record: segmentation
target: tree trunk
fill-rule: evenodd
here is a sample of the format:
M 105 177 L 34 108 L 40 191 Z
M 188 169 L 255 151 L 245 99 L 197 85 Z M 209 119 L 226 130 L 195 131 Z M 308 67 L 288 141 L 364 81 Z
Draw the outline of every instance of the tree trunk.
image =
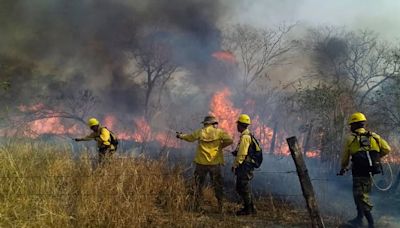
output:
M 270 154 L 274 154 L 275 147 L 276 143 L 276 139 L 278 128 L 278 123 L 279 122 L 275 121 L 273 129 L 273 133 L 271 141 L 270 152 L 269 150 Z
M 312 134 L 312 129 L 313 127 L 312 122 L 310 122 L 306 136 L 304 140 L 303 149 L 304 154 L 305 154 L 309 151 L 310 147 L 310 141 Z

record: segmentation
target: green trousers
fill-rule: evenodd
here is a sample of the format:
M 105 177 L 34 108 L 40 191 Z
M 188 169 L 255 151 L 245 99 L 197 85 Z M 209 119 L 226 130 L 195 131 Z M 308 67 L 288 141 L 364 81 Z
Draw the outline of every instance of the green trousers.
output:
M 253 207 L 253 199 L 250 180 L 251 181 L 253 178 L 253 173 L 254 169 L 250 163 L 244 162 L 236 169 L 236 190 L 239 195 L 242 199 L 244 204 L 244 207 L 247 208 Z
M 371 177 L 361 177 L 353 176 L 353 195 L 355 204 L 357 208 L 357 210 L 366 211 L 371 211 L 371 210 L 373 206 L 370 200 L 369 194 L 370 194 L 372 187 L 372 182 Z
M 222 203 L 223 197 L 224 196 L 223 191 L 223 179 L 221 171 L 221 165 L 206 165 L 196 164 L 196 167 L 194 172 L 195 186 L 195 199 L 197 206 L 199 201 L 203 196 L 202 195 L 202 190 L 204 186 L 207 175 L 210 175 L 211 182 L 215 192 L 215 195 L 219 203 Z

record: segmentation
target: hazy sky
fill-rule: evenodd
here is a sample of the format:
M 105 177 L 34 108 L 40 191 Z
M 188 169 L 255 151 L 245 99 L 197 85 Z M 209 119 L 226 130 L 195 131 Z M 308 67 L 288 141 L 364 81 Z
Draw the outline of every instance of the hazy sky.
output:
M 227 15 L 225 20 L 234 23 L 238 23 L 252 24 L 256 26 L 265 26 L 277 24 L 281 22 L 300 22 L 311 25 L 333 25 L 344 26 L 350 29 L 361 29 L 368 28 L 377 32 L 382 35 L 385 39 L 400 39 L 400 0 L 235 0 L 234 5 L 232 0 L 223 0 L 232 7 L 232 13 Z

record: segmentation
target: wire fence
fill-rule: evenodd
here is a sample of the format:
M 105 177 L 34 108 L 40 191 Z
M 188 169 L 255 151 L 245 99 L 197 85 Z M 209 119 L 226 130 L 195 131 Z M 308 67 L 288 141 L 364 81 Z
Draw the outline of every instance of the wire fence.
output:
M 61 180 L 72 179 L 76 180 L 92 178 L 100 180 L 102 178 L 114 178 L 112 179 L 123 178 L 138 177 L 145 178 L 151 176 L 155 177 L 172 176 L 176 177 L 181 176 L 184 172 L 170 173 L 150 173 L 122 173 L 114 174 L 110 173 L 106 174 L 102 173 L 94 173 L 75 175 L 24 175 L 18 174 L 10 175 L 4 175 L 0 176 L 1 181 L 3 186 L 8 184 L 12 184 L 16 181 L 26 181 L 23 183 L 35 183 L 39 185 L 41 180 L 49 181 L 52 180 Z M 36 195 L 39 196 L 51 196 L 55 197 L 59 196 L 80 195 L 85 195 L 85 196 L 102 194 L 100 193 L 78 193 L 74 192 L 70 193 L 45 193 L 41 192 L 37 193 L 31 192 L 26 192 L 22 194 L 13 194 L 16 196 Z M 281 171 L 271 171 L 255 170 L 253 174 L 258 175 L 272 175 L 279 176 L 281 175 L 290 176 L 293 178 L 297 178 L 297 171 L 293 170 Z M 328 182 L 349 181 L 346 179 L 338 179 L 328 178 L 325 176 L 321 177 L 310 177 L 311 181 L 320 182 Z M 278 197 L 302 197 L 303 195 L 301 191 L 296 194 L 271 193 L 271 195 Z M 126 195 L 133 194 L 143 194 L 138 192 L 129 192 L 119 191 L 112 194 L 107 195 L 122 194 Z M 233 188 L 232 190 L 227 190 L 227 192 L 236 192 Z M 159 193 L 149 194 L 150 195 L 155 195 Z M 285 183 L 283 182 L 280 184 L 285 185 Z M 301 185 L 297 184 L 297 188 Z M 191 169 L 190 167 L 185 170 Z M 26 185 L 29 187 L 29 184 Z M 290 186 L 293 188 L 294 186 Z

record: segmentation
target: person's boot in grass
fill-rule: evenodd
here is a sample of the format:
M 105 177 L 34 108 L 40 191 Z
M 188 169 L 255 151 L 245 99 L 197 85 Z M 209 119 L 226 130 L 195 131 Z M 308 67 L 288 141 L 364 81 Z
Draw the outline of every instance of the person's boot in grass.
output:
M 248 203 L 250 204 L 245 204 L 243 208 L 240 210 L 236 212 L 237 217 L 238 216 L 247 215 L 255 214 L 257 213 L 253 203 Z
M 358 209 L 357 212 L 357 216 L 353 219 L 352 219 L 347 222 L 355 227 L 362 227 L 363 225 L 363 221 L 364 213 L 363 211 Z
M 243 208 L 236 212 L 236 215 L 239 216 L 249 215 L 251 214 L 251 210 L 250 210 L 249 206 L 244 206 Z
M 249 209 L 251 214 L 256 215 L 257 213 L 257 211 L 253 203 L 251 203 Z

